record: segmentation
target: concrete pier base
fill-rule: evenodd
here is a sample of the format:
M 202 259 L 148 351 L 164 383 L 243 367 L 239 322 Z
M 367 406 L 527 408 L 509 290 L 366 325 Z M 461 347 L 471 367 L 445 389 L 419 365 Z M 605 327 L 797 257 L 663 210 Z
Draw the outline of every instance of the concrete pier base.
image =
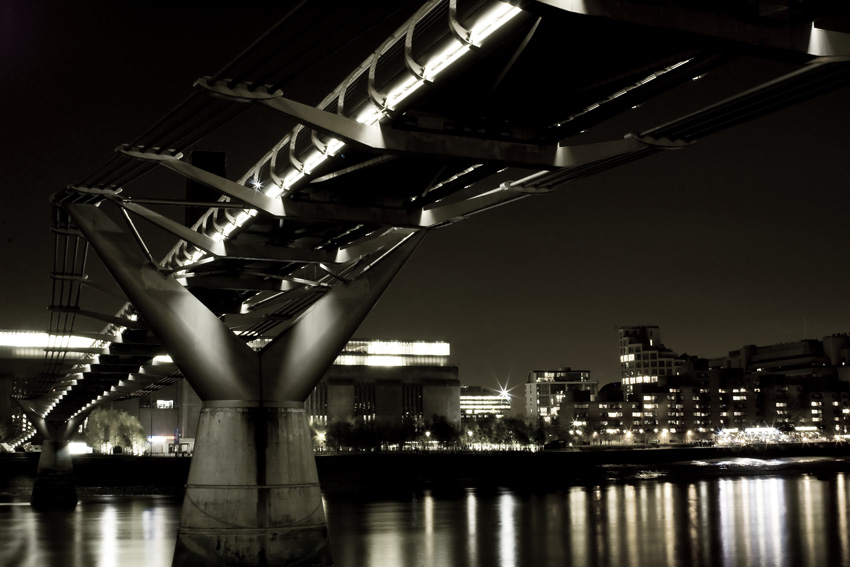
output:
M 53 441 L 45 440 L 42 444 L 42 450 L 38 464 L 37 473 L 30 501 L 33 507 L 43 509 L 73 509 L 78 503 L 73 468 L 68 441 Z
M 327 529 L 308 421 L 302 404 L 287 404 L 293 407 L 262 407 L 241 402 L 205 402 L 202 410 L 185 494 L 173 563 L 173 567 L 206 566 L 278 566 L 291 565 L 323 567 L 332 565 Z

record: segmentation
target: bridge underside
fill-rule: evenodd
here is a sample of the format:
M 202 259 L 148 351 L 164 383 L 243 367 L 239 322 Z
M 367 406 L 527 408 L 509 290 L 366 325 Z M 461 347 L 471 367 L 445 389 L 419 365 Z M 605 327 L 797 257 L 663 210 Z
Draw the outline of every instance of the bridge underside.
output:
M 60 334 L 83 328 L 76 318 L 109 322 L 93 335 L 101 357 L 110 355 L 127 329 L 150 330 L 204 402 L 182 517 L 174 565 L 331 564 L 326 529 L 303 401 L 426 233 L 496 206 L 547 191 L 661 151 L 683 150 L 702 137 L 850 83 L 844 51 L 843 16 L 830 2 L 743 2 L 713 3 L 669 2 L 653 13 L 645 2 L 620 2 L 615 12 L 607 2 L 519 2 L 434 0 L 429 2 L 303 3 L 217 74 L 199 77 L 194 94 L 88 178 L 53 196 L 57 248 L 63 258 L 54 273 L 51 330 Z M 630 110 L 741 57 L 781 60 L 789 73 L 686 116 L 671 116 L 651 124 L 630 121 Z M 51 401 L 59 390 L 68 399 L 67 422 L 103 400 L 132 396 L 175 374 L 148 372 L 153 352 L 119 379 L 104 369 L 70 379 L 61 364 L 44 373 L 32 397 Z M 119 287 L 89 278 L 85 251 L 91 245 Z M 115 316 L 89 306 L 107 292 L 130 301 Z M 597 128 L 615 119 L 624 129 L 612 138 L 585 142 Z M 228 176 L 223 157 L 202 150 L 205 144 L 226 145 L 227 161 L 240 171 Z M 102 394 L 73 397 L 89 383 Z M 46 418 L 61 405 L 46 404 L 37 417 Z

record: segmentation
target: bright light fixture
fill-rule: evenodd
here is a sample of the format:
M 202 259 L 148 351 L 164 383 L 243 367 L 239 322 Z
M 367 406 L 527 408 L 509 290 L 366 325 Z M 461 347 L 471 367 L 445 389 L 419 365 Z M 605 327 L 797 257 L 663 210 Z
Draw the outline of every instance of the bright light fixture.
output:
M 68 447 L 69 453 L 73 455 L 84 454 L 88 454 L 92 453 L 92 448 L 88 446 L 83 442 L 69 442 Z
M 450 347 L 449 343 L 441 342 L 430 342 L 418 341 L 414 342 L 392 341 L 369 341 L 366 346 L 367 353 L 371 355 L 397 355 L 420 356 L 450 356 Z
M 92 339 L 76 336 L 55 335 L 43 332 L 31 331 L 0 331 L 0 346 L 32 348 L 46 348 L 60 346 L 70 348 L 87 348 L 92 346 L 96 342 Z

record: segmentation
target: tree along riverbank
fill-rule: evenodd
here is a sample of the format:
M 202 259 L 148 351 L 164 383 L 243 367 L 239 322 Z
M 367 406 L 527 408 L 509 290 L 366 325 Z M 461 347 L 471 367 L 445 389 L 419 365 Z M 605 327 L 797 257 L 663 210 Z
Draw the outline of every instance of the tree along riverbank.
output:
M 352 493 L 394 490 L 408 491 L 428 488 L 503 487 L 522 490 L 553 489 L 575 485 L 595 485 L 614 482 L 638 482 L 642 480 L 663 478 L 672 481 L 694 481 L 707 477 L 777 474 L 830 474 L 836 471 L 850 472 L 850 444 L 810 443 L 736 446 L 732 447 L 683 447 L 647 449 L 587 448 L 580 450 L 529 452 L 520 451 L 482 452 L 427 451 L 423 452 L 358 452 L 317 455 L 316 460 L 323 491 Z M 138 457 L 115 455 L 78 455 L 73 457 L 76 482 L 81 497 L 91 494 L 182 494 L 191 461 L 189 457 Z M 0 497 L 30 493 L 37 468 L 38 453 L 0 453 Z

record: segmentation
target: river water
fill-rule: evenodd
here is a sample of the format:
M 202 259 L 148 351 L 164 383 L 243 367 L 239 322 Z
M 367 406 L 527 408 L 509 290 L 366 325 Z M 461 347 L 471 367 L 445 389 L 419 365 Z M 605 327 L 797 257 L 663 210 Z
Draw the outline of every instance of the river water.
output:
M 325 494 L 325 505 L 335 562 L 338 567 L 409 567 L 678 566 L 850 566 L 850 474 L 844 470 L 819 467 L 817 475 L 799 471 L 806 464 L 797 462 L 791 471 L 756 462 L 758 474 L 717 474 L 689 480 L 646 469 L 627 479 L 609 480 L 557 489 L 533 489 L 534 471 L 529 471 L 529 489 L 475 488 L 421 490 L 391 494 Z M 73 512 L 35 512 L 25 500 L 8 499 L 0 504 L 0 566 L 31 567 L 161 567 L 170 566 L 179 518 L 180 499 L 162 496 L 85 496 Z M 705 466 L 722 467 L 722 462 Z

